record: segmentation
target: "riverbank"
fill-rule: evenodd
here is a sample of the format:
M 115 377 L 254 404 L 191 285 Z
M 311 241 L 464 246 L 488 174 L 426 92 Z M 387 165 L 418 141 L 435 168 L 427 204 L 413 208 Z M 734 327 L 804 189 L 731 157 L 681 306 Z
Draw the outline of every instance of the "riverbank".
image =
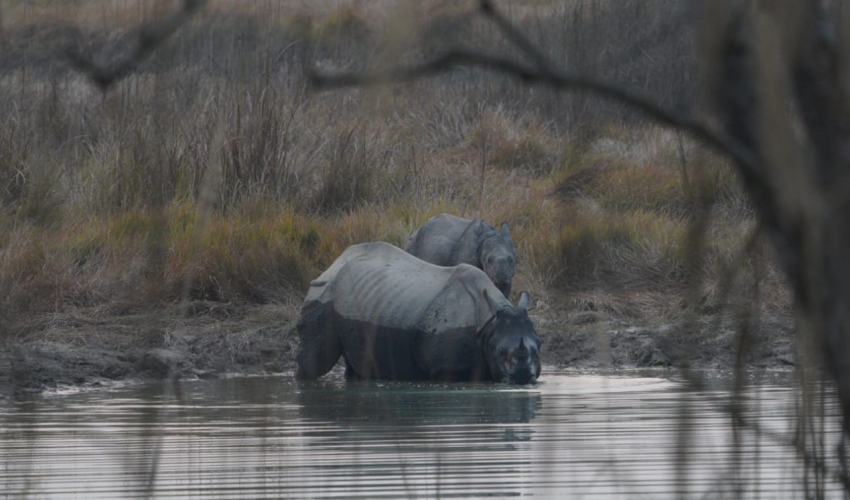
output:
M 195 301 L 181 307 L 135 308 L 107 313 L 95 310 L 45 316 L 32 320 L 35 333 L 7 342 L 0 355 L 0 392 L 4 397 L 16 392 L 37 392 L 71 387 L 107 385 L 115 381 L 139 381 L 174 377 L 185 379 L 292 372 L 297 341 L 294 327 L 300 304 L 294 301 L 282 304 L 236 306 L 231 304 Z M 632 321 L 603 310 L 615 299 L 597 296 L 597 304 L 572 304 L 562 296 L 561 307 L 539 307 L 530 312 L 543 342 L 542 360 L 546 365 L 584 369 L 604 368 L 627 369 L 646 367 L 733 370 L 740 338 L 731 315 L 704 314 L 653 325 L 646 321 Z M 788 369 L 794 367 L 793 320 L 787 312 L 777 311 L 760 317 L 744 359 L 745 369 Z
M 792 362 L 788 292 L 733 168 L 722 157 L 681 133 L 651 124 L 609 102 L 519 82 L 485 72 L 460 70 L 401 85 L 318 93 L 302 72 L 305 60 L 321 68 L 363 68 L 423 60 L 462 42 L 510 54 L 513 46 L 469 7 L 417 2 L 403 19 L 422 21 L 416 28 L 390 29 L 389 18 L 356 2 L 311 2 L 307 10 L 248 8 L 235 1 L 208 6 L 116 87 L 102 91 L 58 54 L 79 50 L 98 61 L 116 61 L 135 45 L 137 16 L 94 0 L 74 7 L 14 5 L 3 9 L 0 115 L 8 117 L 0 129 L 0 384 L 13 390 L 33 390 L 114 380 L 284 372 L 292 368 L 295 343 L 292 329 L 308 284 L 352 244 L 382 240 L 399 246 L 432 215 L 444 212 L 497 225 L 508 221 L 518 256 L 514 289 L 532 293 L 531 313 L 545 341 L 542 360 L 549 365 L 587 367 L 693 366 L 731 368 L 738 343 L 748 348 L 747 365 L 778 368 Z M 511 7 L 511 20 L 539 39 L 551 61 L 569 61 L 571 71 L 607 77 L 643 95 L 663 96 L 670 109 L 688 109 L 693 99 L 697 65 L 689 26 L 679 22 L 686 5 L 663 9 L 595 7 L 589 11 L 565 9 L 561 2 Z M 654 40 L 663 25 L 679 26 L 683 29 L 634 55 L 635 40 Z M 400 47 L 395 32 L 414 35 L 403 54 L 383 54 L 381 47 Z M 610 47 L 583 67 L 587 47 L 600 47 Z M 736 332 L 758 332 L 757 341 L 739 342 Z M 165 11 L 144 9 L 145 20 L 161 19 Z M 642 32 L 622 30 L 623 21 Z

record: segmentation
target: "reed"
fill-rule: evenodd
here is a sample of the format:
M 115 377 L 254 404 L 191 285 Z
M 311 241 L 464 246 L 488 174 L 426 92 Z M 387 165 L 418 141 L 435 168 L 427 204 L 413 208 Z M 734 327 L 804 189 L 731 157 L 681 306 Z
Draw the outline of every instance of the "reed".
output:
M 59 69 L 48 55 L 67 42 L 94 45 L 117 36 L 116 52 L 128 42 L 131 12 L 116 5 L 94 16 L 95 0 L 72 12 L 4 2 L 5 69 L 0 78 L 0 110 L 6 118 L 0 132 L 0 216 L 6 232 L 0 252 L 6 264 L 0 273 L 6 295 L 0 307 L 8 315 L 95 305 L 120 298 L 158 303 L 181 300 L 184 281 L 191 281 L 187 298 L 265 303 L 301 295 L 308 281 L 350 244 L 379 239 L 399 245 L 430 216 L 445 211 L 494 223 L 508 221 L 521 250 L 518 279 L 543 298 L 555 292 L 604 289 L 659 290 L 684 284 L 684 229 L 705 202 L 717 216 L 703 263 L 713 281 L 729 252 L 710 250 L 729 247 L 736 230 L 754 219 L 735 177 L 721 160 L 670 132 L 635 123 L 630 114 L 479 73 L 461 71 L 387 90 L 358 89 L 320 94 L 309 91 L 299 61 L 308 56 L 319 63 L 351 68 L 368 61 L 386 32 L 385 18 L 362 4 L 220 3 L 213 5 L 156 51 L 156 56 L 105 94 L 94 90 L 82 76 Z M 660 22 L 681 15 L 680 7 L 652 10 L 629 1 L 622 12 L 580 2 L 536 2 L 511 10 L 512 18 L 546 42 L 549 58 L 602 74 L 627 67 L 640 74 L 657 73 L 647 87 L 663 82 L 665 95 L 687 95 L 688 66 L 676 73 L 658 58 L 628 59 L 628 48 L 605 42 L 611 49 L 603 60 L 591 61 L 574 52 L 575 46 L 622 28 L 625 14 L 647 20 L 645 37 L 662 29 Z M 510 51 L 505 41 L 478 19 L 459 27 L 467 38 Z M 435 5 L 417 11 L 426 21 L 413 30 L 426 38 L 457 10 Z M 209 221 L 199 225 L 205 177 L 221 170 L 212 194 Z M 399 56 L 404 60 L 417 61 L 443 46 L 435 41 Z M 169 11 L 155 2 L 139 11 L 153 21 Z M 24 32 L 36 44 L 15 45 Z M 115 54 L 105 51 L 95 55 L 106 60 Z M 664 35 L 685 40 L 686 32 Z

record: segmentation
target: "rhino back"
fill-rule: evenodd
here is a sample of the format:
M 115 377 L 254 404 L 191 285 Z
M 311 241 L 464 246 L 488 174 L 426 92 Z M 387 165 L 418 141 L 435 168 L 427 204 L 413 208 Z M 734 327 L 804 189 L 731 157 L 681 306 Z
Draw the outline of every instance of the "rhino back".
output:
M 439 296 L 451 278 L 451 270 L 427 264 L 386 243 L 370 243 L 367 251 L 348 261 L 334 277 L 332 295 L 335 311 L 342 316 L 354 320 L 400 328 L 415 328 L 432 300 Z
M 492 227 L 480 220 L 470 220 L 447 214 L 440 214 L 433 217 L 415 232 L 405 247 L 405 251 L 427 262 L 442 266 L 452 266 L 464 263 L 480 267 L 477 254 L 477 250 L 480 243 L 486 235 L 496 231 Z
M 368 251 L 349 261 L 338 272 L 333 283 L 333 329 L 339 336 L 347 363 L 362 377 L 371 378 L 411 379 L 435 378 L 439 376 L 469 378 L 464 374 L 480 361 L 476 332 L 490 315 L 489 307 L 479 291 L 484 287 L 490 287 L 501 297 L 481 270 L 467 265 L 448 268 L 428 264 L 390 245 L 374 243 Z
M 312 281 L 305 300 L 305 304 L 313 302 L 319 302 L 326 303 L 332 301 L 336 280 L 341 270 L 345 268 L 347 264 L 353 260 L 360 258 L 369 251 L 369 245 L 356 245 L 348 248 L 333 262 L 329 268 L 322 273 L 319 277 Z

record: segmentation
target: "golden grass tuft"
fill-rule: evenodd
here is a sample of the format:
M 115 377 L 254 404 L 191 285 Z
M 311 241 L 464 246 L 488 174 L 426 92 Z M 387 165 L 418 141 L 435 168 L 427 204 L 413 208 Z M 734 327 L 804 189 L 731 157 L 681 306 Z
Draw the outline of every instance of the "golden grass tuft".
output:
M 547 285 L 574 291 L 601 287 L 613 289 L 619 288 L 634 289 L 657 288 L 681 283 L 684 259 L 684 239 L 687 228 L 686 222 L 648 211 L 637 211 L 624 214 L 615 214 L 600 212 L 582 214 L 565 221 L 557 232 L 527 243 L 534 248 L 535 267 L 550 272 Z
M 176 242 L 176 250 L 171 259 L 173 268 L 169 274 L 172 291 L 176 295 L 186 281 L 190 279 L 189 298 L 228 301 L 240 300 L 261 303 L 282 299 L 293 292 L 301 293 L 307 289 L 313 270 L 307 256 L 315 245 L 310 229 L 292 223 L 287 214 L 280 217 L 257 220 L 245 220 L 238 218 L 227 220 L 215 219 L 202 238 L 196 255 L 189 253 L 191 235 L 185 235 Z
M 521 136 L 513 140 L 509 140 L 497 145 L 489 161 L 495 166 L 509 170 L 516 170 L 533 177 L 549 175 L 558 164 L 560 154 L 553 138 L 549 136 L 548 132 L 539 125 L 534 124 L 525 130 Z
M 391 216 L 392 210 L 385 212 L 366 207 L 352 213 L 342 215 L 332 220 L 323 221 L 325 228 L 317 254 L 317 263 L 322 269 L 328 266 L 349 246 L 361 243 L 377 241 L 384 241 L 403 248 L 409 234 L 409 227 L 403 220 Z
M 704 206 L 722 205 L 747 213 L 745 198 L 739 182 L 731 167 L 705 153 L 684 143 L 678 144 L 665 135 L 656 138 L 651 127 L 649 132 L 643 133 L 631 131 L 618 139 L 609 138 L 599 139 L 585 151 L 573 151 L 567 154 L 568 162 L 556 177 L 555 197 L 574 205 L 589 204 L 603 209 L 617 211 L 648 210 L 690 218 Z M 651 145 L 642 145 L 641 140 L 650 141 Z
M 516 171 L 527 176 L 538 177 L 550 174 L 561 162 L 561 151 L 557 140 L 547 127 L 537 120 L 526 118 L 520 119 L 511 117 L 510 113 L 501 108 L 483 113 L 480 120 L 464 139 L 464 146 L 475 152 L 470 156 L 479 158 L 483 157 L 487 164 L 510 171 Z
M 60 230 L 35 226 L 17 228 L 0 252 L 3 264 L 0 280 L 6 291 L 3 308 L 14 313 L 59 310 L 113 300 L 172 301 L 181 299 L 186 280 L 190 279 L 189 298 L 228 301 L 268 302 L 303 293 L 316 269 L 315 262 L 309 258 L 316 255 L 320 240 L 318 226 L 286 210 L 258 219 L 214 216 L 202 234 L 196 234 L 196 212 L 178 204 L 161 212 L 139 210 L 118 215 L 68 223 Z M 160 264 L 152 269 L 151 262 Z

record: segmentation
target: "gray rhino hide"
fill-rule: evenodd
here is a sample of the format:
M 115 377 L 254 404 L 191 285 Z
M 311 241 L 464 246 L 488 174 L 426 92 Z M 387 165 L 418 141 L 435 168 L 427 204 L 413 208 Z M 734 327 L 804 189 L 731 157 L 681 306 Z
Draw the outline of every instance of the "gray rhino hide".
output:
M 410 236 L 403 250 L 430 263 L 442 266 L 452 266 L 463 263 L 482 268 L 478 255 L 478 249 L 482 240 L 496 233 L 496 229 L 480 219 L 470 220 L 447 214 L 440 214 L 433 217 Z
M 431 379 L 469 372 L 478 369 L 483 361 L 476 333 L 493 314 L 483 293 L 484 289 L 500 307 L 511 305 L 480 269 L 466 265 L 449 268 L 428 264 L 387 243 L 368 243 L 350 247 L 311 285 L 298 324 L 301 345 L 298 356 L 298 379 L 315 379 L 331 369 L 342 354 L 349 368 L 363 378 L 408 379 Z

